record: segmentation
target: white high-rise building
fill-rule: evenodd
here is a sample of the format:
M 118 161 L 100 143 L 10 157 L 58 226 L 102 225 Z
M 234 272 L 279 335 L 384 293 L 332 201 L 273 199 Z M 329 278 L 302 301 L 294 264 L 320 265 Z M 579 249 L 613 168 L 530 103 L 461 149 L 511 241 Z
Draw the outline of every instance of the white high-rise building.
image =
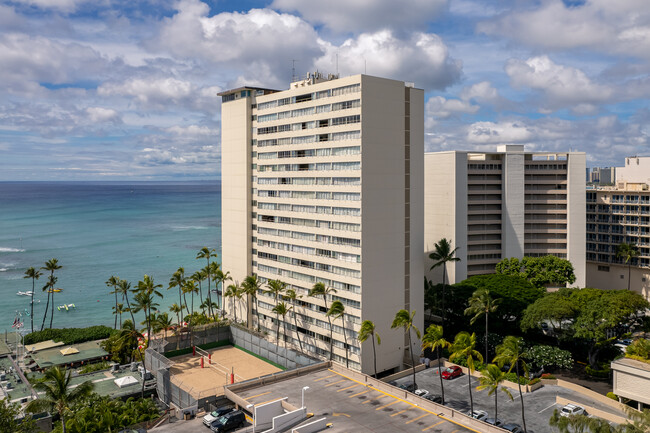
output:
M 303 80 L 291 83 L 289 90 L 277 91 L 253 87 L 244 87 L 219 93 L 222 98 L 222 267 L 239 283 L 248 275 L 255 274 L 265 283 L 278 278 L 302 296 L 295 308 L 297 327 L 291 314 L 286 316 L 287 341 L 295 348 L 299 347 L 298 336 L 306 353 L 329 359 L 330 332 L 323 299 L 308 296 L 309 291 L 318 281 L 337 291 L 328 298 L 327 306 L 339 299 L 345 306 L 345 322 L 333 318 L 333 351 L 335 361 L 345 363 L 345 340 L 347 336 L 350 367 L 373 373 L 373 353 L 370 340 L 362 345 L 356 339 L 361 322 L 368 319 L 374 322 L 383 342 L 376 347 L 378 372 L 402 368 L 406 345 L 403 331 L 389 329 L 398 309 L 416 310 L 415 325 L 421 329 L 423 324 L 423 122 L 424 92 L 406 83 L 363 75 L 340 78 L 316 73 Z M 273 297 L 260 290 L 258 297 L 260 328 L 274 339 L 276 328 Z M 225 299 L 225 310 L 233 309 L 231 300 Z M 417 340 L 413 345 L 416 356 L 421 352 Z M 256 314 L 249 314 L 249 319 L 257 327 Z
M 498 146 L 496 152 L 451 151 L 425 154 L 425 253 L 433 252 L 436 242 L 445 237 L 452 242 L 452 248 L 459 247 L 455 255 L 462 260 L 447 263 L 448 281 L 453 284 L 473 275 L 493 273 L 496 265 L 502 258 L 553 255 L 567 259 L 573 264 L 576 280 L 574 286 L 585 287 L 585 186 L 586 158 L 584 152 L 552 153 L 540 153 L 524 152 L 523 144 Z M 429 275 L 435 283 L 441 281 L 441 268 Z M 427 258 L 427 271 L 433 263 Z

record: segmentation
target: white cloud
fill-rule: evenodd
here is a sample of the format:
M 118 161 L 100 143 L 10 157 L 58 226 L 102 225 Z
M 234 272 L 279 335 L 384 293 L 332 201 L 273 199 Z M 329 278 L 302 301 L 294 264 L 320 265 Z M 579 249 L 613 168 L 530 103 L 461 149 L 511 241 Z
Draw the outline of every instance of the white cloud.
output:
M 429 115 L 433 116 L 437 118 L 444 119 L 456 114 L 473 114 L 477 112 L 480 107 L 476 105 L 472 105 L 470 102 L 457 99 L 449 99 L 439 96 L 430 97 L 425 106 L 425 112 Z
M 425 33 L 414 33 L 406 40 L 400 39 L 390 30 L 383 30 L 375 33 L 365 33 L 345 41 L 339 47 L 325 42 L 326 54 L 321 58 L 317 60 L 315 66 L 321 70 L 332 71 L 338 60 L 339 70 L 343 76 L 366 72 L 371 75 L 402 80 L 409 82 L 414 82 L 416 86 L 427 89 L 442 89 L 452 84 L 460 78 L 463 63 L 450 57 L 447 47 L 438 35 Z
M 116 123 L 123 123 L 117 111 L 110 109 L 99 107 L 89 107 L 85 110 L 87 114 L 90 121 L 94 123 L 101 123 L 105 122 Z
M 68 13 L 74 12 L 79 4 L 83 3 L 88 0 L 13 0 L 20 3 L 30 6 L 34 6 L 41 9 L 50 9 L 57 10 L 61 12 Z
M 546 0 L 539 3 L 539 7 L 531 8 L 528 2 L 514 3 L 519 7 L 492 20 L 480 23 L 477 28 L 479 32 L 516 39 L 517 42 L 540 48 L 558 50 L 580 48 L 588 48 L 597 52 L 605 52 L 620 55 L 631 55 L 650 60 L 650 11 L 647 0 L 586 0 L 582 5 L 568 7 L 560 0 Z
M 608 100 L 613 94 L 613 89 L 606 86 L 594 83 L 579 69 L 556 64 L 547 56 L 531 57 L 525 61 L 513 59 L 507 62 L 505 69 L 511 80 L 511 84 L 516 87 L 526 87 L 541 91 L 545 94 L 549 108 L 555 108 L 570 105 L 590 104 L 604 102 Z
M 426 28 L 426 24 L 441 15 L 447 7 L 447 0 L 357 0 L 353 1 L 345 0 L 311 1 L 297 0 L 274 0 L 270 7 L 286 12 L 297 12 L 310 23 L 321 24 L 336 32 L 349 33 L 371 32 L 384 29 L 419 29 Z
M 495 103 L 501 99 L 496 88 L 495 89 L 489 81 L 483 81 L 482 82 L 476 83 L 468 87 L 463 88 L 460 94 L 461 99 L 468 101 L 473 100 L 480 102 Z
M 471 143 L 476 144 L 495 144 L 524 143 L 530 141 L 533 137 L 533 131 L 529 127 L 522 123 L 516 122 L 501 122 L 497 123 L 491 122 L 476 122 L 469 126 L 466 139 Z

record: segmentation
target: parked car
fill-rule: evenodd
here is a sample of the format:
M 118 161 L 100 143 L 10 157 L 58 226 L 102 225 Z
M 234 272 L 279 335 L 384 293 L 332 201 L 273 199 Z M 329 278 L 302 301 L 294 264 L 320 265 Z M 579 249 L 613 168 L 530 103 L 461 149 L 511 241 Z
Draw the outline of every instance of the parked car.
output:
M 415 392 L 418 388 L 416 383 L 410 382 L 406 382 L 408 383 L 399 384 L 398 387 L 407 391 L 411 392 Z
M 437 394 L 428 394 L 423 397 L 426 398 L 426 399 L 435 403 L 442 404 L 442 396 Z
M 574 415 L 586 415 L 586 412 L 583 407 L 576 405 L 572 404 L 568 404 L 563 407 L 562 407 L 560 411 L 560 415 L 566 417 Z
M 488 417 L 488 418 L 483 419 L 483 421 L 489 424 L 499 427 L 503 425 L 503 421 L 497 418 Z
M 475 410 L 472 412 L 467 414 L 473 418 L 480 420 L 484 420 L 484 419 L 488 418 L 488 414 L 486 411 L 482 410 Z
M 463 374 L 461 367 L 457 366 L 451 366 L 442 371 L 441 375 L 443 379 L 449 380 L 459 376 Z
M 203 421 L 204 425 L 210 428 L 212 424 L 224 415 L 231 412 L 235 410 L 233 407 L 224 406 L 216 409 L 203 417 Z
M 515 423 L 509 423 L 501 426 L 501 428 L 508 431 L 512 433 L 519 433 L 523 432 L 523 430 L 521 426 Z
M 425 389 L 417 389 L 413 392 L 417 395 L 421 397 L 426 397 L 429 393 L 429 391 Z
M 227 432 L 243 427 L 245 423 L 245 414 L 241 411 L 234 411 L 224 415 L 212 424 L 211 430 L 218 433 L 222 433 Z

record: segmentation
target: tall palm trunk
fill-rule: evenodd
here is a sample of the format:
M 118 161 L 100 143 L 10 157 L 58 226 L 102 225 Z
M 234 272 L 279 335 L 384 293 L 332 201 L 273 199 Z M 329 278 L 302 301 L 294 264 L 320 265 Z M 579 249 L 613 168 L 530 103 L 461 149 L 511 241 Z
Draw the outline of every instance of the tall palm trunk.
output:
M 136 326 L 136 323 L 134 317 L 133 312 L 130 306 L 129 297 L 128 299 L 128 294 L 126 294 L 125 297 L 127 303 L 127 307 L 129 310 L 130 315 L 132 320 L 133 325 Z
M 495 395 L 495 420 L 498 419 L 498 414 L 497 397 L 497 391 L 496 389 L 494 393 Z
M 333 359 L 333 329 L 331 320 L 329 315 L 327 315 L 328 323 L 329 321 L 330 335 L 330 361 L 334 360 Z M 326 294 L 323 294 L 324 302 L 326 311 L 329 311 L 326 298 Z
M 117 329 L 117 318 L 118 320 L 117 314 L 118 306 L 117 308 L 118 303 L 117 290 L 116 291 L 114 286 L 115 302 L 115 309 L 116 313 L 115 318 L 114 329 Z
M 303 349 L 301 341 L 299 334 L 300 334 L 298 330 L 297 319 L 295 309 L 295 304 L 292 300 L 293 310 L 294 322 L 296 329 L 296 335 L 299 342 L 300 350 L 302 353 L 303 351 Z
M 34 322 L 33 318 L 34 308 L 34 304 L 35 284 L 35 278 L 32 278 L 33 282 L 33 285 L 31 297 L 31 304 L 30 309 L 31 309 L 30 313 L 31 327 L 31 332 L 34 332 Z
M 520 397 L 521 404 L 522 420 L 524 433 L 527 433 L 526 423 L 525 420 L 524 405 L 523 396 L 521 388 L 519 369 L 519 361 L 517 360 L 515 364 L 517 377 L 518 386 Z
M 50 320 L 50 324 L 49 328 L 52 329 L 54 312 L 54 289 L 52 286 L 52 296 L 51 309 Z
M 630 290 L 631 286 L 631 258 L 628 263 L 628 291 Z
M 349 364 L 348 347 L 346 331 L 343 314 L 342 316 L 341 314 L 342 327 L 343 329 L 344 341 L 346 353 L 346 368 L 349 368 Z
M 286 330 L 286 318 L 287 317 L 283 316 L 283 337 L 285 345 L 285 350 L 287 347 Z
M 47 290 L 47 301 L 42 323 L 41 328 L 40 330 L 43 331 L 47 315 L 50 302 L 50 296 L 51 294 L 49 288 Z
M 471 370 L 468 366 L 468 385 L 470 400 L 470 413 L 473 413 L 473 397 L 471 387 Z
M 442 293 L 442 325 L 444 328 L 445 322 L 446 313 L 445 300 L 445 291 L 446 271 L 446 263 L 443 263 L 443 272 Z
M 487 364 L 489 358 L 488 357 L 488 314 L 486 311 L 485 316 L 485 363 Z
M 443 380 L 441 373 L 441 364 L 440 353 L 440 349 L 438 346 L 436 349 L 438 361 L 438 370 L 441 388 L 442 399 L 442 403 L 443 407 L 445 403 L 445 398 Z
M 376 353 L 375 342 L 375 338 L 374 334 L 371 334 L 372 341 L 373 353 L 374 370 L 375 374 L 374 375 L 375 379 L 377 379 L 377 372 Z

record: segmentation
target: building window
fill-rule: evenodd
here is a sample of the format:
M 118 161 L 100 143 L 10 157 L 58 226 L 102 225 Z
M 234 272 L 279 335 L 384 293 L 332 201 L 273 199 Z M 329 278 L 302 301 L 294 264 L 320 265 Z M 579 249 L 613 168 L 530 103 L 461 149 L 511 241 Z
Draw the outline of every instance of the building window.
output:
M 599 265 L 598 267 L 598 271 L 607 272 L 611 271 L 610 270 L 609 266 L 607 266 Z

